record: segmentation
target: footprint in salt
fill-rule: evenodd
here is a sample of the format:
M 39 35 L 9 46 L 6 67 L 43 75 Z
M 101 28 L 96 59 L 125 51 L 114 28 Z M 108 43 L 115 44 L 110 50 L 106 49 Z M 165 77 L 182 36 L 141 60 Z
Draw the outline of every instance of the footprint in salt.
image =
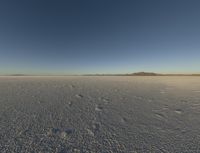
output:
M 127 123 L 127 118 L 125 117 L 121 117 L 120 122 L 124 124 Z
M 109 99 L 102 97 L 101 100 L 106 104 L 110 103 L 109 102 Z
M 83 98 L 83 95 L 80 94 L 76 94 L 75 97 L 78 98 Z
M 48 132 L 47 131 L 47 136 L 56 136 L 62 138 L 60 139 L 65 139 L 75 131 L 75 130 L 70 128 L 64 129 L 54 128 L 50 128 Z
M 156 117 L 162 120 L 165 120 L 165 115 L 161 113 L 156 112 L 155 115 Z
M 178 114 L 182 114 L 184 112 L 180 109 L 176 109 L 174 112 Z
M 73 101 L 69 101 L 68 104 L 69 107 L 71 107 L 73 103 L 71 102 Z
M 71 89 L 74 89 L 76 87 L 73 85 L 69 85 L 70 90 Z
M 165 94 L 167 92 L 163 90 L 160 91 L 161 94 Z
M 100 123 L 96 123 L 96 122 L 92 124 L 92 128 L 91 129 L 87 128 L 89 129 L 86 129 L 88 134 L 93 137 L 99 132 L 100 127 Z
M 95 105 L 95 111 L 102 111 L 103 109 L 103 107 L 99 105 Z

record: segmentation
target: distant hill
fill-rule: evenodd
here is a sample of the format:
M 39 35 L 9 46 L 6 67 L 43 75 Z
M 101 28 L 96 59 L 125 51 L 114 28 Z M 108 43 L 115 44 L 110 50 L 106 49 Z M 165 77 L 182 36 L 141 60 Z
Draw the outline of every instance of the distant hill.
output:
M 29 75 L 23 74 L 12 74 L 9 76 L 27 76 Z
M 154 73 L 152 72 L 139 72 L 130 74 L 132 76 L 160 76 L 161 74 Z
M 138 73 L 127 74 L 130 76 L 200 76 L 200 74 L 162 74 L 150 72 L 136 72 Z
M 192 74 L 192 76 L 200 76 L 200 74 Z

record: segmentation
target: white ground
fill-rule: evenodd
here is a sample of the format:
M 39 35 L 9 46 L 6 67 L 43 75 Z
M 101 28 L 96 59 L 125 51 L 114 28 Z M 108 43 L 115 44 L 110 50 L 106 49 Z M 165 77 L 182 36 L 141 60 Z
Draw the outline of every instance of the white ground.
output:
M 186 153 L 193 152 L 200 152 L 200 77 L 116 77 L 107 77 L 104 76 L 100 77 L 0 77 L 0 153 L 21 152 L 32 152 L 36 153 L 57 152 L 61 153 L 70 152 L 85 152 L 110 153 L 137 152 L 141 153 L 148 152 L 159 152 L 157 153 L 174 152 Z

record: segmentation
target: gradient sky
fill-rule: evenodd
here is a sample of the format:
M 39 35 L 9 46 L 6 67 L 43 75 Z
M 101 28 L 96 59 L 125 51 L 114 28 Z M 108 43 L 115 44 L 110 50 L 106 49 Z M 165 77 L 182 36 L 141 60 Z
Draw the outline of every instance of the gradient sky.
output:
M 149 71 L 165 73 L 200 73 L 200 0 L 53 0 L 0 0 L 0 74 L 14 74 L 18 73 L 33 74 L 71 74 L 94 73 L 130 73 L 140 71 Z

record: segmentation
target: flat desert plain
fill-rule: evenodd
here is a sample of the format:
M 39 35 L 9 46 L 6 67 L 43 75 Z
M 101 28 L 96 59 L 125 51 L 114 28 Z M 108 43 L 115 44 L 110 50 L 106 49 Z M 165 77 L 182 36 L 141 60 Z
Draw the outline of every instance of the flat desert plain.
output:
M 0 153 L 25 153 L 117 153 L 143 153 L 147 152 L 166 153 L 194 153 L 200 152 L 200 77 L 177 77 L 173 76 L 169 77 L 165 76 L 146 77 L 126 76 L 78 76 L 56 77 L 35 77 L 27 76 L 15 77 L 8 77 L 2 76 L 0 79 Z

